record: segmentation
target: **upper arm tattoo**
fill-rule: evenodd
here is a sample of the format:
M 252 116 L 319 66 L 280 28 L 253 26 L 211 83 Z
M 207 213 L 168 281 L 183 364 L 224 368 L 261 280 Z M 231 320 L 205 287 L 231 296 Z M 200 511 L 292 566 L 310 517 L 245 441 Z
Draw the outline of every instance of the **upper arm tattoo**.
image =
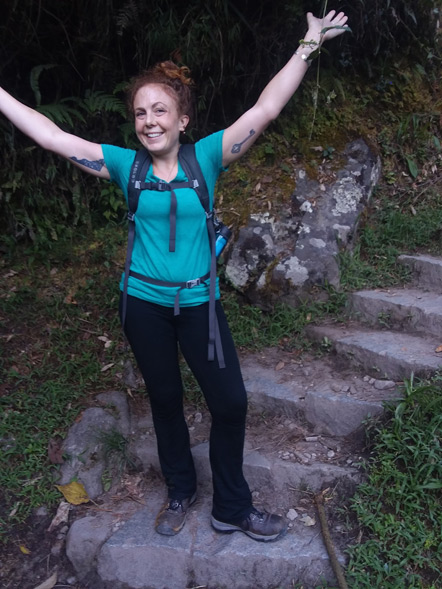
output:
M 231 153 L 235 154 L 240 153 L 242 145 L 255 134 L 255 130 L 253 129 L 251 129 L 248 136 L 241 142 L 233 145 L 231 152 Z
M 101 171 L 101 170 L 105 165 L 105 163 L 104 159 L 94 160 L 96 161 L 91 161 L 86 159 L 82 159 L 80 160 L 73 156 L 69 158 L 79 164 L 96 171 Z

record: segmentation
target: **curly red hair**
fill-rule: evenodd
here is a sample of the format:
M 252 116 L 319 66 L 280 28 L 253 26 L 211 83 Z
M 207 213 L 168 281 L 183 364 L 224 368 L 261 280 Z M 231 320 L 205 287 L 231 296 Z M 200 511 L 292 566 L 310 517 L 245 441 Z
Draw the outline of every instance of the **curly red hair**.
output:
M 180 66 L 169 60 L 157 64 L 132 79 L 127 89 L 127 100 L 129 111 L 134 114 L 133 106 L 135 97 L 139 89 L 148 84 L 159 84 L 164 85 L 176 101 L 179 113 L 191 117 L 193 113 L 193 89 L 194 83 L 190 76 L 190 70 L 185 66 Z

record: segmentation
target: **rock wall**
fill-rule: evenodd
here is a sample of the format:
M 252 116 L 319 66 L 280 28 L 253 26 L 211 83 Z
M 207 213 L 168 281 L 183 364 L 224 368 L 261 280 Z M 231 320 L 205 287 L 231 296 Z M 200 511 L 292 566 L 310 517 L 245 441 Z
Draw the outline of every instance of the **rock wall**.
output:
M 317 178 L 311 178 L 305 169 L 299 166 L 295 170 L 296 186 L 291 199 L 291 210 L 275 204 L 271 212 L 250 214 L 248 224 L 240 230 L 238 238 L 230 249 L 230 256 L 226 265 L 226 276 L 233 286 L 244 294 L 251 301 L 264 307 L 270 306 L 277 300 L 292 304 L 309 295 L 313 286 L 329 284 L 338 289 L 340 285 L 340 274 L 337 257 L 340 250 L 352 247 L 361 215 L 367 205 L 380 176 L 381 167 L 379 157 L 372 152 L 364 140 L 359 139 L 346 145 L 345 149 L 332 160 L 325 160 L 318 169 Z M 336 166 L 336 161 L 343 162 L 341 166 Z

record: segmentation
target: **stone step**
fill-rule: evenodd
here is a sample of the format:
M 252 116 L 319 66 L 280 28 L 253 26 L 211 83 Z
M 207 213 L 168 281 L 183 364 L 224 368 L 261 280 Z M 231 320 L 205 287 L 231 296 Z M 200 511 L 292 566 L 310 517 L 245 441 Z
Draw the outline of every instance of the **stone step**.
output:
M 274 450 L 268 451 L 251 447 L 246 435 L 246 445 L 244 453 L 243 470 L 251 490 L 255 497 L 267 502 L 273 509 L 272 500 L 275 494 L 289 507 L 288 489 L 307 489 L 312 492 L 318 492 L 326 487 L 335 485 L 344 480 L 349 488 L 361 481 L 361 473 L 355 465 L 362 459 L 357 452 L 357 445 L 347 447 L 345 442 L 319 435 L 308 437 L 302 441 L 297 441 L 295 450 L 288 450 L 286 444 L 281 451 Z M 199 484 L 204 487 L 210 486 L 211 472 L 209 457 L 209 443 L 205 442 L 192 447 L 192 451 Z M 160 469 L 157 451 L 154 439 L 141 445 L 134 445 L 129 449 L 141 464 L 145 472 L 152 468 L 159 473 Z M 211 494 L 210 488 L 206 493 Z
M 350 302 L 351 312 L 356 315 L 359 320 L 378 326 L 425 334 L 431 334 L 438 338 L 442 339 L 442 295 L 435 292 L 404 288 L 392 288 L 383 290 L 363 291 L 356 292 L 350 295 Z
M 272 349 L 260 353 L 249 354 L 241 360 L 241 367 L 246 388 L 251 404 L 269 412 L 287 415 L 307 422 L 313 427 L 314 432 L 334 436 L 346 436 L 356 433 L 368 416 L 376 416 L 383 412 L 384 402 L 398 398 L 399 394 L 395 382 L 378 379 L 367 381 L 364 377 L 333 364 L 330 358 L 320 358 L 305 354 L 299 359 Z
M 408 267 L 412 273 L 414 282 L 421 288 L 423 288 L 437 292 L 442 293 L 442 258 L 426 255 L 402 255 L 398 257 L 398 262 Z
M 340 356 L 347 359 L 349 365 L 361 368 L 367 373 L 380 377 L 384 377 L 399 381 L 410 378 L 412 374 L 423 377 L 433 374 L 442 366 L 442 354 L 435 353 L 440 343 L 438 338 L 413 335 L 407 333 L 369 329 L 364 327 L 347 324 L 346 326 L 327 325 L 311 326 L 308 330 L 309 335 L 318 342 L 325 342 L 331 345 Z
M 207 587 L 219 589 L 268 589 L 273 588 L 288 589 L 301 582 L 305 589 L 312 589 L 322 582 L 336 584 L 314 510 L 310 514 L 313 525 L 307 525 L 301 516 L 294 520 L 284 537 L 275 542 L 256 542 L 240 532 L 229 534 L 220 534 L 213 530 L 210 524 L 211 501 L 199 499 L 189 512 L 185 526 L 177 536 L 169 537 L 159 535 L 153 529 L 160 498 L 151 494 L 144 501 L 145 505 L 118 527 L 118 514 L 101 513 L 76 520 L 70 529 L 67 540 L 67 553 L 79 577 L 94 581 L 94 587 L 111 587 L 115 589 L 182 589 L 194 587 Z M 345 558 L 338 552 L 338 559 L 343 563 Z

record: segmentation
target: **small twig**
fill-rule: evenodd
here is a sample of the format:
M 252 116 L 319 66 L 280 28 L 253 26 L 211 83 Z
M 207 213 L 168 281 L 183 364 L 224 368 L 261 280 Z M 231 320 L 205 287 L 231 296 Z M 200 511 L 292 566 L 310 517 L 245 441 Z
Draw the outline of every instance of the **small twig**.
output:
M 413 203 L 415 203 L 422 195 L 427 189 L 436 185 L 442 180 L 442 177 L 439 177 L 434 180 L 430 179 L 423 183 L 420 187 L 424 186 L 424 189 L 416 195 L 413 199 Z
M 315 495 L 315 501 L 317 508 L 322 531 L 324 541 L 330 558 L 331 564 L 337 580 L 340 589 L 348 589 L 343 570 L 337 558 L 336 553 L 329 529 L 325 511 L 323 503 L 325 491 Z
M 312 495 L 313 497 L 314 493 L 313 492 L 298 488 L 293 487 L 289 487 L 290 490 L 293 491 L 303 493 L 308 495 Z
M 309 142 L 312 138 L 315 125 L 317 112 L 319 95 L 320 83 L 320 54 L 321 40 L 320 38 L 318 57 L 318 62 L 316 76 L 316 87 L 315 92 L 313 98 L 313 117 L 309 137 Z M 326 12 L 327 8 L 328 0 L 325 0 L 322 12 L 322 19 L 324 19 Z

